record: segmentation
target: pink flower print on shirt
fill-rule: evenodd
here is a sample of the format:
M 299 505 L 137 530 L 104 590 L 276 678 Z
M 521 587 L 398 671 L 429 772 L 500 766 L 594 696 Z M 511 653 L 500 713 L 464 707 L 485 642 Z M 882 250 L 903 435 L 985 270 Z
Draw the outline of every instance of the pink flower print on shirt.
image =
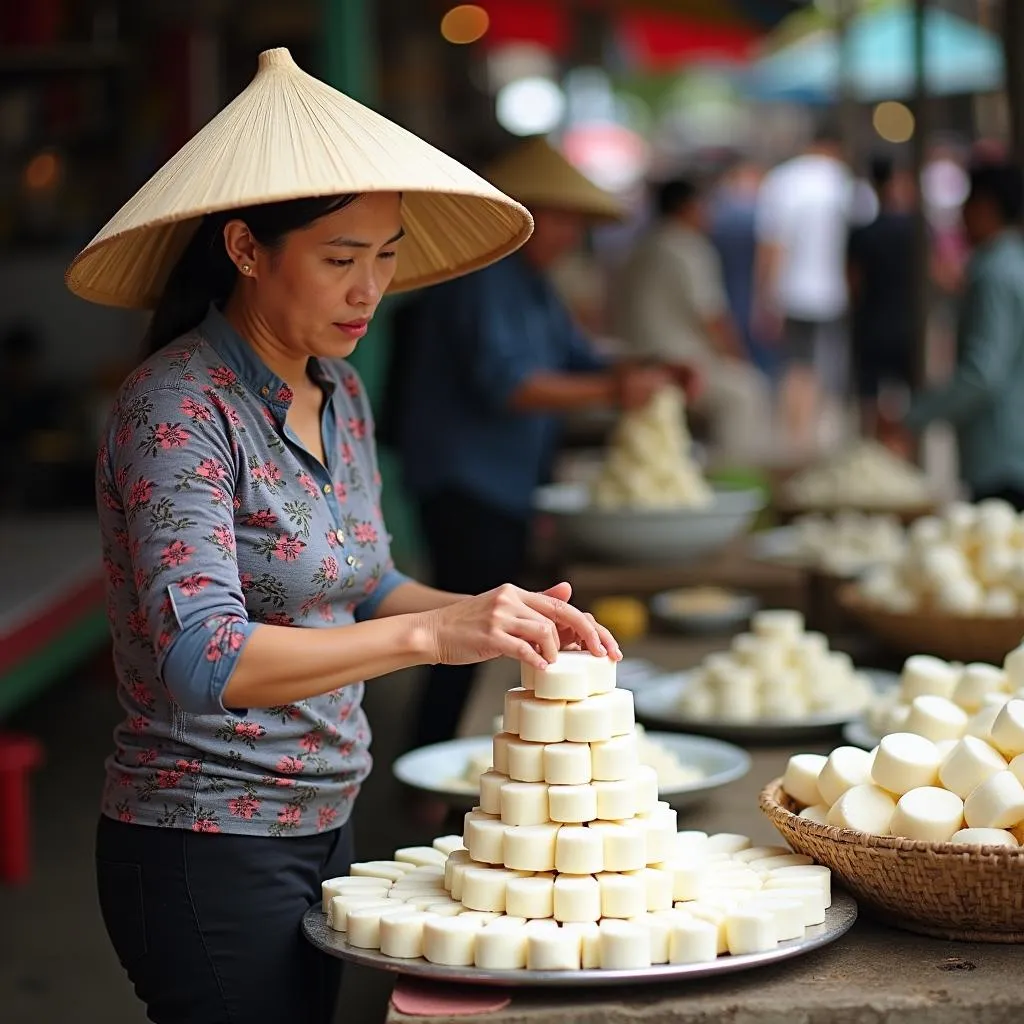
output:
M 292 616 L 283 612 L 273 612 L 263 615 L 261 621 L 267 624 L 276 625 L 290 626 L 294 624 L 294 620 Z
M 353 447 L 347 442 L 343 442 L 340 450 L 342 459 L 345 465 L 351 465 L 354 461 L 355 457 Z
M 143 478 L 139 478 L 129 489 L 127 500 L 127 511 L 129 515 L 138 511 L 138 509 L 150 503 L 152 495 L 153 482 Z
M 223 557 L 235 558 L 235 537 L 231 528 L 222 524 L 216 526 L 211 535 L 205 538 L 221 550 Z
M 277 818 L 279 823 L 283 826 L 290 827 L 294 827 L 299 825 L 301 820 L 301 808 L 294 805 L 288 805 L 279 812 Z
M 355 376 L 350 374 L 345 376 L 342 381 L 344 389 L 351 398 L 360 398 L 360 388 L 359 383 Z
M 227 404 L 219 394 L 211 389 L 204 389 L 204 393 L 218 410 L 229 422 L 233 427 L 241 429 L 242 425 L 241 419 L 236 410 Z
M 256 751 L 256 743 L 266 735 L 266 730 L 260 723 L 244 720 L 231 722 L 230 720 L 216 730 L 217 738 L 229 744 L 237 742 L 242 744 L 252 751 Z
M 108 556 L 104 556 L 103 563 L 106 577 L 111 586 L 115 588 L 121 587 L 125 581 L 126 577 L 122 569 Z
M 146 766 L 157 760 L 158 752 L 153 749 L 142 750 L 138 755 L 137 762 L 139 766 Z
M 318 570 L 313 578 L 313 582 L 321 586 L 332 584 L 337 582 L 339 577 L 339 566 L 337 560 L 332 556 L 327 556 L 322 559 Z
M 290 755 L 284 755 L 277 763 L 276 767 L 277 771 L 285 775 L 293 775 L 302 773 L 304 769 L 303 761 L 298 757 Z
M 271 537 L 262 539 L 254 546 L 256 551 L 263 556 L 270 562 L 275 558 L 281 561 L 288 562 L 296 561 L 306 546 L 305 542 L 298 537 L 281 534 L 275 538 Z
M 360 546 L 372 545 L 378 542 L 379 536 L 377 531 L 373 524 L 368 521 L 364 521 L 356 524 L 352 532 L 355 539 Z
M 198 760 L 177 759 L 175 768 L 184 774 L 198 774 L 202 772 L 203 768 L 202 762 Z
M 174 540 L 164 547 L 161 556 L 161 562 L 166 567 L 177 567 L 183 565 L 188 562 L 191 557 L 195 552 L 195 548 L 188 545 L 183 541 L 179 540 Z
M 207 645 L 205 655 L 208 661 L 218 661 L 223 657 L 237 653 L 241 649 L 245 639 L 245 635 L 238 627 L 245 621 L 238 616 L 228 615 L 214 617 L 206 622 L 206 627 L 214 629 L 214 633 Z
M 234 388 L 237 382 L 237 376 L 231 369 L 225 366 L 213 367 L 209 372 L 210 378 L 214 385 L 221 388 L 230 389 Z
M 359 440 L 365 439 L 366 435 L 366 423 L 365 419 L 352 417 L 348 420 L 347 427 L 354 439 Z
M 173 788 L 178 785 L 182 776 L 181 772 L 169 770 L 158 770 L 156 774 L 156 788 L 165 789 Z
M 276 526 L 278 522 L 278 516 L 268 508 L 255 511 L 244 517 L 243 521 L 245 525 L 257 528 L 270 528 Z
M 127 689 L 131 697 L 134 702 L 148 711 L 154 707 L 155 700 L 153 695 L 145 684 L 141 681 L 135 681 L 128 685 Z
M 179 590 L 188 597 L 193 597 L 197 595 L 211 583 L 211 577 L 197 573 L 193 573 L 181 579 L 177 585 Z
M 262 416 L 269 427 L 276 427 L 276 422 L 273 413 L 264 405 L 260 410 Z
M 192 832 L 211 833 L 219 833 L 222 831 L 216 821 L 210 818 L 198 818 L 194 823 L 192 827 Z
M 292 403 L 295 394 L 287 384 L 282 384 L 279 388 L 276 394 L 276 401 L 283 403 Z
M 317 753 L 322 749 L 323 743 L 323 735 L 320 729 L 315 729 L 302 737 L 299 741 L 299 745 L 306 751 L 307 755 L 311 755 Z
M 149 624 L 145 613 L 142 609 L 138 608 L 129 613 L 127 620 L 129 630 L 133 637 L 139 640 L 146 640 L 149 636 Z
M 229 812 L 234 816 L 247 820 L 251 820 L 259 814 L 262 801 L 249 795 L 245 795 L 228 801 L 228 806 Z
M 123 490 L 127 483 L 129 471 L 129 468 L 125 466 L 118 469 L 115 474 L 115 483 L 118 489 Z
M 151 377 L 152 373 L 151 367 L 143 366 L 129 374 L 124 383 L 124 388 L 130 391 Z
M 201 461 L 195 470 L 196 476 L 206 479 L 216 481 L 223 481 L 227 476 L 227 472 L 224 466 L 216 459 L 209 458 Z
M 336 820 L 337 816 L 337 810 L 333 807 L 323 806 L 318 809 L 318 830 L 322 832 L 330 828 Z
M 182 414 L 193 420 L 205 422 L 211 422 L 213 418 L 211 410 L 204 404 L 189 396 L 185 396 L 181 403 L 181 410 Z
M 313 497 L 319 497 L 319 490 L 313 478 L 308 473 L 300 473 L 297 478 L 299 483 L 303 487 L 307 494 Z
M 133 430 L 132 423 L 124 422 L 118 430 L 115 436 L 115 445 L 119 448 L 124 447 L 131 439 Z
M 171 450 L 185 447 L 188 442 L 188 434 L 179 423 L 161 423 L 150 427 L 139 447 L 144 453 L 155 457 L 159 450 Z

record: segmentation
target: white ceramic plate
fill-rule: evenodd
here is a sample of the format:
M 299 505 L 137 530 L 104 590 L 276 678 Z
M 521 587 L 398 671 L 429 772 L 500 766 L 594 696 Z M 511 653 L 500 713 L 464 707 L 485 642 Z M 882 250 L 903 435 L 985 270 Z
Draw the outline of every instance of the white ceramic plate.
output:
M 635 694 L 634 703 L 637 717 L 644 721 L 716 737 L 734 742 L 768 744 L 795 741 L 839 732 L 844 725 L 860 717 L 860 712 L 827 712 L 801 719 L 765 719 L 755 722 L 738 722 L 716 719 L 697 719 L 686 716 L 679 708 L 679 699 L 693 678 L 692 670 L 673 675 Z M 897 674 L 871 669 L 861 669 L 880 693 L 899 683 Z
M 468 809 L 478 802 L 478 788 L 470 784 L 454 785 L 452 779 L 459 779 L 465 772 L 470 758 L 490 751 L 493 740 L 488 735 L 453 740 L 417 749 L 402 756 L 393 763 L 394 776 L 408 786 L 443 798 L 455 809 Z M 679 808 L 697 802 L 711 792 L 744 776 L 750 769 L 750 757 L 740 748 L 711 738 L 670 733 L 646 732 L 647 739 L 673 751 L 683 764 L 700 770 L 703 777 L 683 785 L 660 789 L 660 798 Z
M 755 560 L 772 564 L 800 567 L 805 567 L 810 560 L 800 551 L 798 531 L 793 527 L 779 527 L 752 533 L 748 540 L 750 556 Z
M 844 725 L 842 732 L 843 737 L 847 744 L 871 751 L 879 743 L 881 738 L 874 731 L 868 723 L 865 717 L 862 715 Z

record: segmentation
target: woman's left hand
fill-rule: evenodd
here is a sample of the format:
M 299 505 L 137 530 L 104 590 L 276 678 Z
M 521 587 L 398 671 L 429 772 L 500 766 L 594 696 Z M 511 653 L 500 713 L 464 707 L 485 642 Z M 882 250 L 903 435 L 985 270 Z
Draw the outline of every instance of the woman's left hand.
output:
M 593 623 L 602 643 L 612 658 L 618 660 L 622 658 L 622 653 L 614 637 L 609 630 L 596 621 L 592 614 L 585 612 L 586 618 Z M 559 626 L 558 631 L 561 650 L 581 650 L 585 646 L 579 637 L 571 627 Z M 558 600 L 568 602 L 572 593 L 571 584 L 563 582 L 543 592 L 547 596 L 552 597 Z

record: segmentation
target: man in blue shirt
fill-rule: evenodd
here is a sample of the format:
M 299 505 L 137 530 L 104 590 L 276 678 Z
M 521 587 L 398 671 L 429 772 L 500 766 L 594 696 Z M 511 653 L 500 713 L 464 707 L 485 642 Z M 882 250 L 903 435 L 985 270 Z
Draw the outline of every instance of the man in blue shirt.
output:
M 957 333 L 957 358 L 954 372 L 946 383 L 914 397 L 904 423 L 880 422 L 880 434 L 894 449 L 909 450 L 908 432 L 919 432 L 935 421 L 949 422 L 957 432 L 960 472 L 975 501 L 999 497 L 1024 511 L 1024 331 L 1024 239 L 1019 228 L 1024 208 L 1024 178 L 1018 165 L 986 164 L 971 171 L 971 188 L 963 210 L 964 228 L 973 247 Z
M 534 489 L 547 479 L 559 439 L 562 416 L 574 410 L 599 407 L 630 408 L 642 405 L 660 388 L 672 382 L 673 373 L 651 365 L 611 367 L 591 349 L 544 273 L 580 243 L 587 221 L 608 214 L 613 202 L 544 142 L 533 139 L 511 156 L 514 174 L 492 173 L 487 177 L 532 209 L 536 230 L 521 253 L 474 274 L 423 292 L 395 314 L 395 361 L 389 383 L 387 431 L 401 461 L 405 486 L 418 505 L 423 535 L 437 585 L 474 595 L 520 577 L 525 563 Z M 472 684 L 473 666 L 435 666 L 430 672 L 422 704 L 414 724 L 413 746 L 452 738 Z M 685 382 L 686 370 L 675 368 L 675 379 Z

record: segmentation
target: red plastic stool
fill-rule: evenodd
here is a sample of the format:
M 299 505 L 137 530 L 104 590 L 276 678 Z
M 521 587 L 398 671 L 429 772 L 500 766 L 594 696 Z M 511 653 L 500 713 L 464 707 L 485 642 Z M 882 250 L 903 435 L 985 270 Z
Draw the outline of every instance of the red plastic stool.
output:
M 43 746 L 31 736 L 0 732 L 0 881 L 10 884 L 21 884 L 27 882 L 30 875 L 30 843 L 31 825 L 29 783 L 29 775 L 32 770 L 42 764 L 44 756 Z

